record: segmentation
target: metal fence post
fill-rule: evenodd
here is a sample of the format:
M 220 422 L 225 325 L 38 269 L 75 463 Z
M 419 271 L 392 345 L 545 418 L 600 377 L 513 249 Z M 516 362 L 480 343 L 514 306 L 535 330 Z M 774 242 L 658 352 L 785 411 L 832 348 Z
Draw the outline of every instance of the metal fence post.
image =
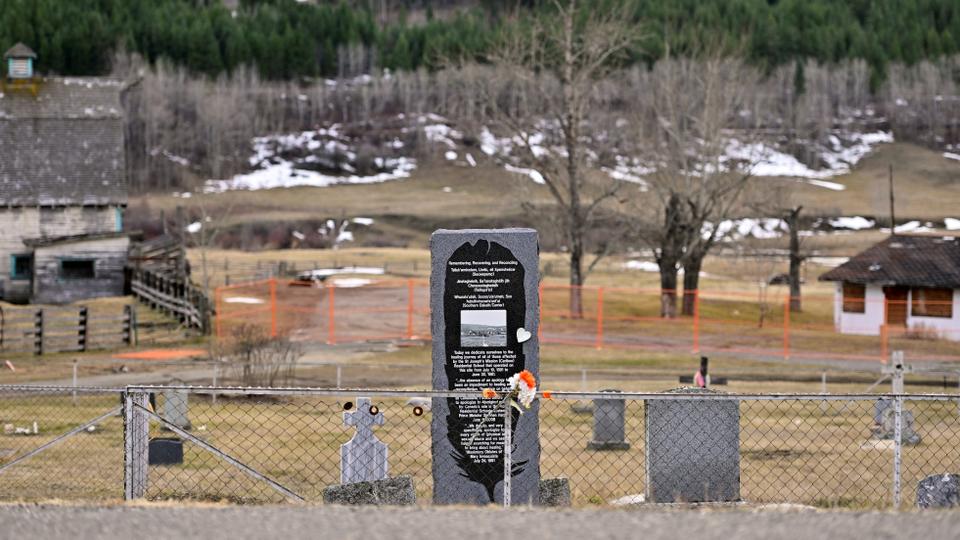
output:
M 790 296 L 788 292 L 785 302 L 783 318 L 783 360 L 789 360 L 790 356 L 790 312 L 789 308 L 790 300 Z
M 278 326 L 277 313 L 278 309 L 277 302 L 277 278 L 272 278 L 269 285 L 271 313 L 271 329 L 270 333 L 271 337 L 276 338 L 278 335 Z
M 699 288 L 692 291 L 694 298 L 693 329 L 693 352 L 699 355 L 700 349 L 700 307 Z
M 503 491 L 503 507 L 511 507 L 512 453 L 512 407 L 509 403 L 509 397 L 505 405 L 504 428 L 504 468 Z
M 405 339 L 412 340 L 414 336 L 414 281 L 410 278 L 407 282 L 408 295 L 407 310 L 407 326 Z
M 72 368 L 72 388 L 73 386 L 72 395 L 72 402 L 75 407 L 77 404 L 77 397 L 78 375 L 78 359 L 74 358 Z
M 604 291 L 603 287 L 598 288 L 597 305 L 597 323 L 595 341 L 595 348 L 600 351 L 603 347 L 603 337 L 604 323 L 603 318 L 604 314 L 603 299 Z
M 901 502 L 901 484 L 902 444 L 902 420 L 903 398 L 902 394 L 895 397 L 894 406 L 894 447 L 893 470 L 893 505 L 895 509 L 899 509 Z
M 335 331 L 335 289 L 332 282 L 327 282 L 326 287 L 328 303 L 328 338 L 327 343 L 331 345 L 336 344 Z
M 142 499 L 146 495 L 148 475 L 148 456 L 149 422 L 147 417 L 139 407 L 149 407 L 148 394 L 144 392 L 124 392 L 124 492 L 126 500 Z

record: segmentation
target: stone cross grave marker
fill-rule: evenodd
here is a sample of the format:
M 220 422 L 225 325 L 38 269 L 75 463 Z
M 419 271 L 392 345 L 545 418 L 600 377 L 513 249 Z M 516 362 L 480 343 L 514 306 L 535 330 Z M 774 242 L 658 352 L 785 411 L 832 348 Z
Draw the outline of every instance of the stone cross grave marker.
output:
M 434 486 L 434 502 L 438 504 L 486 504 L 503 502 L 504 454 L 504 412 L 492 412 L 499 400 L 479 399 L 482 388 L 504 391 L 509 377 L 525 369 L 539 378 L 539 350 L 537 326 L 539 321 L 538 236 L 533 229 L 499 229 L 495 230 L 438 230 L 431 236 L 431 324 L 433 340 L 433 390 L 475 392 L 476 398 L 434 398 L 432 409 L 432 467 Z M 511 424 L 512 442 L 511 501 L 520 504 L 536 504 L 539 498 L 539 471 L 538 401 L 521 415 L 514 410 Z
M 625 399 L 594 399 L 594 412 L 593 439 L 587 443 L 587 448 L 591 450 L 629 450 L 630 446 L 625 437 Z M 602 390 L 602 392 L 619 392 L 619 390 Z
M 383 425 L 385 421 L 383 414 L 377 408 L 373 407 L 369 398 L 362 397 L 357 399 L 357 408 L 353 411 L 347 411 L 343 413 L 344 425 L 356 427 L 354 435 L 349 441 L 341 446 L 341 484 L 346 484 L 379 480 L 386 478 L 388 474 L 388 446 L 379 440 L 373 432 L 373 426 Z

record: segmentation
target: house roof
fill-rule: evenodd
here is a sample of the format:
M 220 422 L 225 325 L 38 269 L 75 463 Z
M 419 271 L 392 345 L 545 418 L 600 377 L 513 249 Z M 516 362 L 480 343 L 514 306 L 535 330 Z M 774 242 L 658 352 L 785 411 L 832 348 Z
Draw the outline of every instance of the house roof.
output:
M 820 276 L 820 281 L 841 281 L 864 284 L 930 287 L 960 288 L 960 238 L 947 236 L 917 235 L 895 235 L 881 242 L 853 257 L 847 262 Z
M 29 92 L 12 91 L 0 92 L 0 206 L 91 205 L 125 204 L 127 200 L 122 109 L 120 101 L 121 82 L 110 79 L 88 78 L 45 78 L 40 81 L 37 96 Z
M 36 53 L 22 42 L 18 42 L 5 52 L 3 58 L 8 58 L 12 57 L 17 58 L 21 58 L 25 57 L 32 58 L 37 58 Z
M 124 232 L 114 232 L 96 233 L 73 235 L 54 237 L 43 237 L 23 240 L 24 245 L 35 248 L 53 246 L 62 244 L 101 240 L 106 239 L 127 238 L 141 234 L 137 232 Z

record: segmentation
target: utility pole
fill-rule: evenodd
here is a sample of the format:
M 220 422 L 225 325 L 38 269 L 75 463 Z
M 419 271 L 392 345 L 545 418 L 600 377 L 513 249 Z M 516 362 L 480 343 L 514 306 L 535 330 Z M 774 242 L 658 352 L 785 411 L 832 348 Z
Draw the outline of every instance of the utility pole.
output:
M 894 189 L 893 168 L 892 163 L 888 165 L 889 193 L 890 215 L 890 227 L 891 235 L 894 235 L 895 225 L 895 198 Z

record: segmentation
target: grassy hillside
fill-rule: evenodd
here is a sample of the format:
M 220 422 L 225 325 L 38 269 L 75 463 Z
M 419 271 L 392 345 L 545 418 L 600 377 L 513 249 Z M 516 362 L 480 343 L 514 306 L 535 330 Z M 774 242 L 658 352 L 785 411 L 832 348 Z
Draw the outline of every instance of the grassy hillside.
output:
M 354 229 L 356 246 L 426 247 L 430 232 L 441 227 L 488 227 L 526 225 L 543 227 L 543 219 L 523 211 L 523 201 L 549 203 L 550 197 L 545 188 L 523 177 L 489 164 L 473 168 L 434 163 L 421 166 L 408 179 L 377 184 L 230 192 L 182 199 L 168 195 L 147 195 L 131 201 L 131 208 L 140 209 L 145 202 L 148 213 L 157 218 L 161 209 L 170 216 L 178 204 L 197 214 L 199 207 L 229 228 L 253 224 L 296 224 L 303 221 L 364 217 L 374 218 L 374 226 Z M 848 186 L 845 191 L 835 191 L 783 178 L 756 178 L 752 189 L 765 190 L 775 186 L 786 186 L 790 205 L 803 204 L 807 216 L 873 216 L 885 220 L 889 209 L 887 172 L 888 164 L 894 164 L 898 221 L 913 219 L 924 221 L 960 216 L 956 203 L 960 198 L 960 162 L 944 158 L 942 154 L 912 144 L 896 143 L 881 146 L 851 173 L 831 180 Z M 819 236 L 809 241 L 820 249 L 846 254 L 857 251 L 882 236 L 877 230 L 839 235 Z M 645 195 L 634 189 L 630 192 L 641 204 Z M 776 246 L 786 245 L 783 240 L 767 242 Z

